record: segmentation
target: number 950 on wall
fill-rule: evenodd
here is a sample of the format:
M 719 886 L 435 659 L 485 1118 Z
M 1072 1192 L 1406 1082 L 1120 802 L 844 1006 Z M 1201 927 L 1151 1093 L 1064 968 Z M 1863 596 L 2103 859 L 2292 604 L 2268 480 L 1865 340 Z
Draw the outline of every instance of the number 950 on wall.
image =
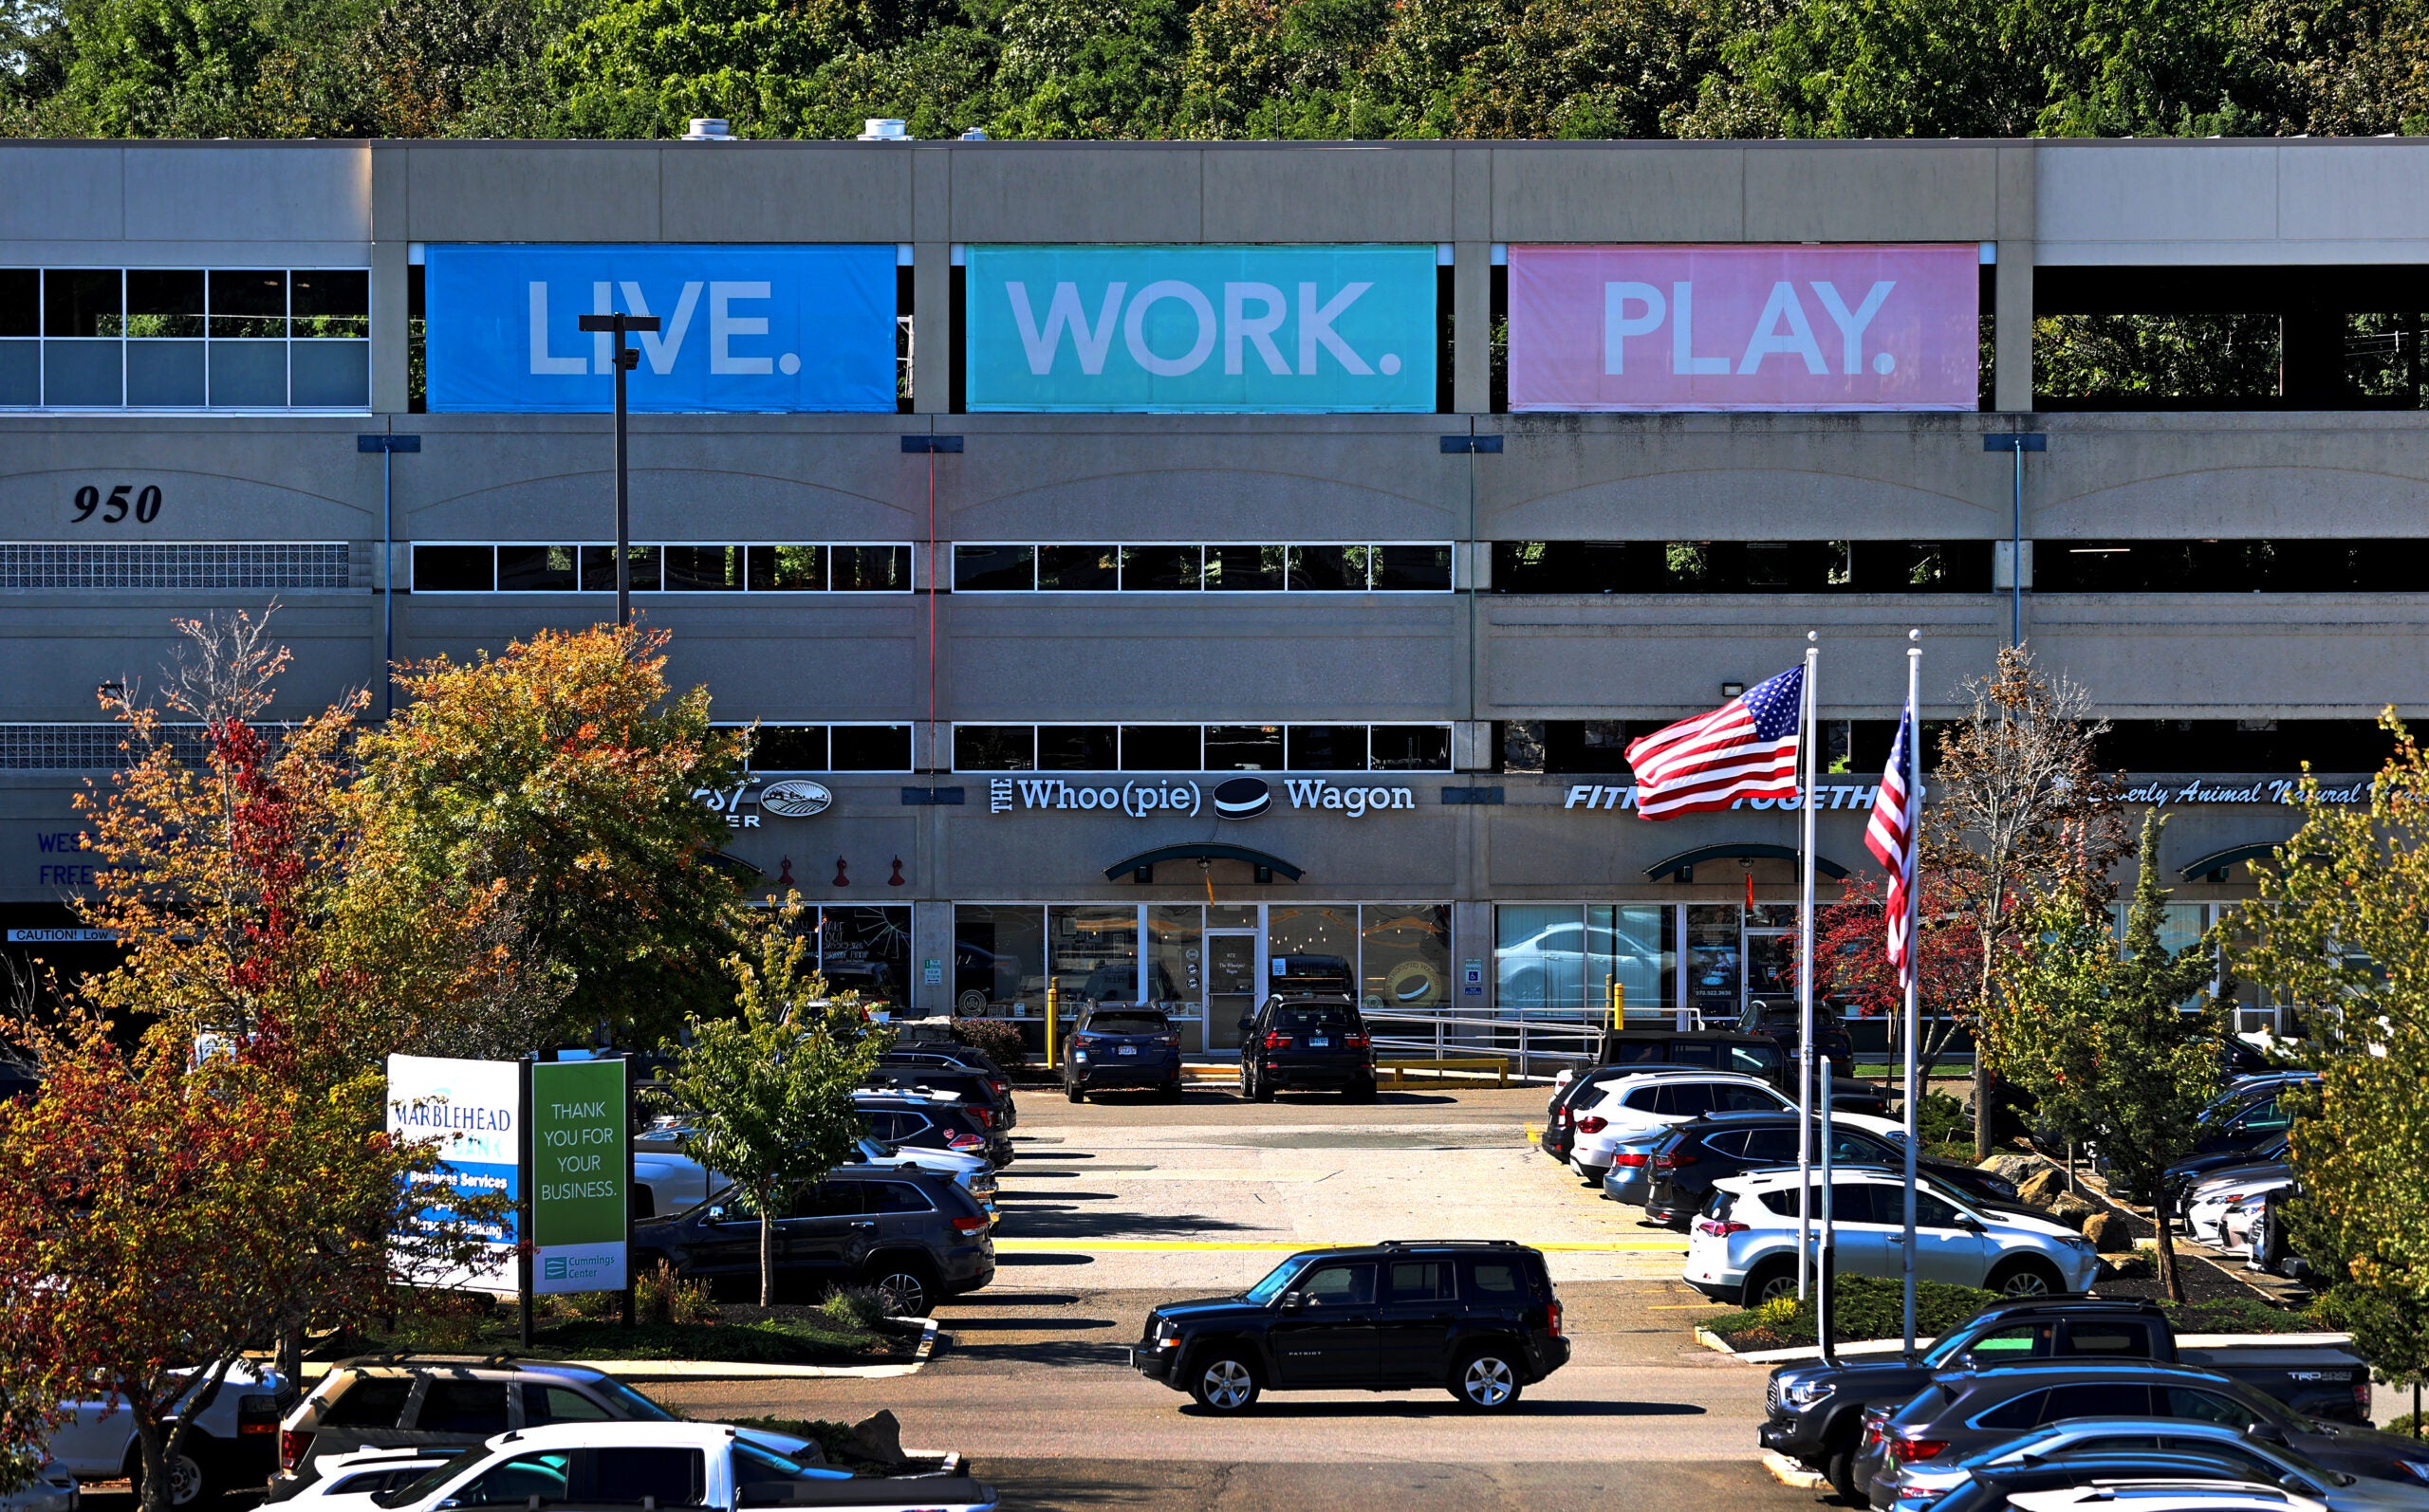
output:
M 158 517 L 162 503 L 162 491 L 158 485 L 146 485 L 138 489 L 135 486 L 121 484 L 111 489 L 105 498 L 98 486 L 86 485 L 79 488 L 74 496 L 74 522 L 81 523 L 97 518 L 103 524 L 120 524 L 131 516 L 139 524 L 151 524 Z

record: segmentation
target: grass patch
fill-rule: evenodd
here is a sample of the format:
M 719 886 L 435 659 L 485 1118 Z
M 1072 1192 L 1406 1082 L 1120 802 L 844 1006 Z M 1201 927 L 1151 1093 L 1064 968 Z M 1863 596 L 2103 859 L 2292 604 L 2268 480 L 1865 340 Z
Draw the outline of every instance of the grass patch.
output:
M 2179 1334 L 2275 1334 L 2313 1332 L 2323 1326 L 2306 1314 L 2276 1308 L 2254 1297 L 2162 1305 Z M 1762 1308 L 1721 1315 L 1700 1325 L 1739 1353 L 1813 1345 L 1819 1329 L 1812 1300 L 1776 1301 Z M 1844 1275 L 1837 1278 L 1838 1297 L 1834 1309 L 1834 1339 L 1841 1343 L 1901 1338 L 1902 1332 L 1902 1283 L 1897 1280 Z M 1937 1337 L 1971 1318 L 1998 1296 L 1987 1290 L 1918 1281 L 1918 1336 Z

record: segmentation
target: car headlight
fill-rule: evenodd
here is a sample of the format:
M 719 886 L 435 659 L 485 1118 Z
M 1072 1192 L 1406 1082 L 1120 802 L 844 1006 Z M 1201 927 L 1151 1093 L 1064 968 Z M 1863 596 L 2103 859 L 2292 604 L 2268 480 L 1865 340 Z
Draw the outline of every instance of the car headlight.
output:
M 1793 1382 L 1784 1383 L 1780 1392 L 1781 1401 L 1790 1408 L 1801 1411 L 1825 1399 L 1835 1392 L 1835 1385 L 1827 1381 Z

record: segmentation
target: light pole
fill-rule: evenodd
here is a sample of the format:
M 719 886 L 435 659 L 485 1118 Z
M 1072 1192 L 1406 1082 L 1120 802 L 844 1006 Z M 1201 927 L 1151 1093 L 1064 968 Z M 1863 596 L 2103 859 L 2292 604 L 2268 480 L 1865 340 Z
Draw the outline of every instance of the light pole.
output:
M 614 313 L 580 315 L 577 328 L 585 332 L 612 332 L 614 384 L 614 499 L 616 522 L 615 562 L 617 591 L 617 621 L 620 628 L 631 624 L 627 438 L 627 374 L 638 365 L 640 351 L 624 344 L 627 332 L 657 332 L 660 323 L 655 316 Z
M 2022 526 L 2022 456 L 2027 452 L 2046 452 L 2047 434 L 2042 433 L 2000 433 L 1982 436 L 1983 451 L 1992 452 L 2004 452 L 2012 453 L 2012 512 L 2010 568 L 2012 594 L 2012 645 L 2022 644 L 2022 603 L 2025 571 L 2024 536 Z
M 383 539 L 381 563 L 381 594 L 383 617 L 383 647 L 380 716 L 384 721 L 393 713 L 394 664 L 393 607 L 395 593 L 395 541 L 393 527 L 393 457 L 397 452 L 419 453 L 421 438 L 418 434 L 371 433 L 358 435 L 358 452 L 382 454 Z

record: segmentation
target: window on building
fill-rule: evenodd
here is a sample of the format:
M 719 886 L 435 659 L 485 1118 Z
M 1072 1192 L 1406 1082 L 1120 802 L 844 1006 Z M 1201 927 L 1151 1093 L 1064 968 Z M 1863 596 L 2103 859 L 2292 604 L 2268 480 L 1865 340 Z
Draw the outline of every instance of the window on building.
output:
M 2429 538 L 2284 538 L 2196 540 L 2049 539 L 2033 542 L 2031 588 L 2037 592 L 2181 593 L 2383 593 L 2418 591 L 2429 570 Z
M 909 544 L 628 544 L 629 589 L 636 593 L 695 593 L 908 592 L 911 584 Z M 613 593 L 618 585 L 613 544 L 417 543 L 412 549 L 414 592 L 553 592 Z
M 1504 541 L 1493 543 L 1493 593 L 1501 594 L 1628 595 L 1682 594 L 1989 592 L 1992 586 L 1992 541 L 1942 542 L 1865 541 L 1668 542 Z
M 1450 771 L 1449 725 L 1015 725 L 960 724 L 954 726 L 954 771 Z
M 193 410 L 364 410 L 369 405 L 368 275 L 363 269 L 35 268 L 0 268 L 0 408 Z
M 1495 907 L 1495 1005 L 1506 1010 L 1580 1013 L 1608 1008 L 1614 981 L 1622 987 L 1625 1009 L 1632 1013 L 1670 1012 L 1675 1006 L 1677 950 L 1675 911 L 1667 905 L 1505 904 Z
M 959 593 L 1041 592 L 1137 593 L 1251 592 L 1400 593 L 1448 592 L 1452 586 L 1452 546 L 1449 543 L 1170 544 L 1103 544 L 956 543 L 953 549 L 952 585 Z
M 908 1005 L 912 988 L 912 919 L 909 906 L 828 906 L 818 910 L 819 970 L 832 990 L 857 990 L 864 1003 L 899 1009 Z
M 907 724 L 806 724 L 763 722 L 751 727 L 729 726 L 725 728 L 751 729 L 748 769 L 761 773 L 804 772 L 908 772 L 911 768 L 911 726 Z

